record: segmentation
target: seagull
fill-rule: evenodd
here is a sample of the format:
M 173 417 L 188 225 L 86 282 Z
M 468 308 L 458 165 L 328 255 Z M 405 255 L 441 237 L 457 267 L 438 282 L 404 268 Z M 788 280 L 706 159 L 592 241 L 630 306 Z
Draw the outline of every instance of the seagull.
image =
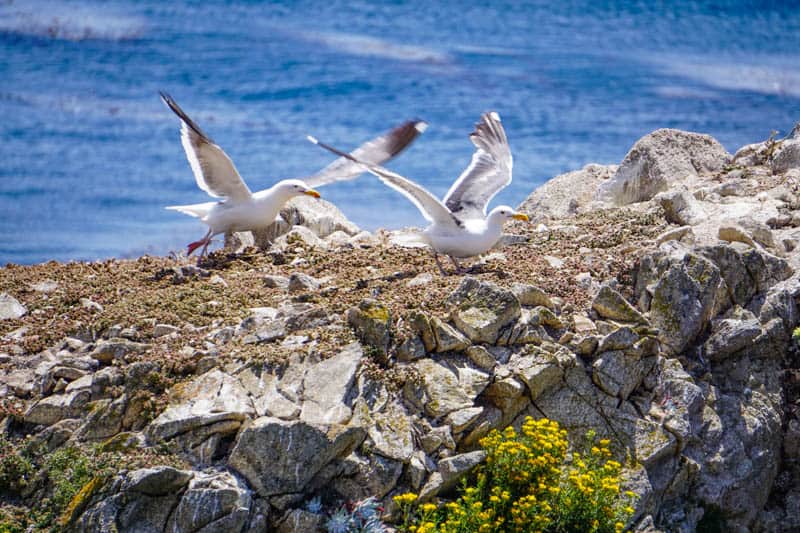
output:
M 258 229 L 275 222 L 281 209 L 290 198 L 303 195 L 319 198 L 320 194 L 313 188 L 342 180 L 353 179 L 364 171 L 363 166 L 341 157 L 315 174 L 302 179 L 284 179 L 267 189 L 252 193 L 239 174 L 229 156 L 182 110 L 171 96 L 164 92 L 160 92 L 161 99 L 181 120 L 181 142 L 199 188 L 213 197 L 222 200 L 197 204 L 167 206 L 166 209 L 175 210 L 199 219 L 209 227 L 208 231 L 203 238 L 187 245 L 187 257 L 201 246 L 200 259 L 204 256 L 214 236 L 229 231 L 242 231 Z M 424 121 L 413 120 L 406 122 L 383 135 L 365 143 L 352 152 L 352 156 L 372 164 L 380 164 L 397 155 L 428 127 Z
M 504 222 L 510 219 L 528 221 L 528 216 L 505 205 L 498 206 L 486 213 L 487 206 L 491 199 L 512 181 L 512 157 L 505 132 L 497 112 L 489 112 L 482 115 L 469 137 L 476 148 L 469 165 L 452 185 L 442 201 L 420 185 L 375 163 L 359 160 L 356 154 L 348 154 L 321 142 L 312 136 L 307 136 L 311 142 L 353 162 L 358 162 L 387 185 L 403 194 L 415 205 L 430 224 L 419 236 L 419 240 L 432 248 L 435 261 L 442 275 L 447 275 L 438 258 L 439 253 L 449 256 L 459 274 L 468 273 L 456 259 L 479 255 L 493 247 L 501 237 Z

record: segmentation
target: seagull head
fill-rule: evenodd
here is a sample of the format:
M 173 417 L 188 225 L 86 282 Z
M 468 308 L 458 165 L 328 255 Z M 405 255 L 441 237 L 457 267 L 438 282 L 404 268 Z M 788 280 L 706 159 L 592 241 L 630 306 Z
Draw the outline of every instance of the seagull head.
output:
M 316 198 L 320 198 L 320 194 L 315 190 L 311 188 L 302 181 L 295 179 L 288 179 L 280 182 L 274 186 L 274 190 L 280 194 L 284 195 L 288 198 L 303 195 L 307 195 Z
M 508 206 L 502 205 L 492 209 L 487 218 L 491 222 L 497 222 L 501 224 L 507 220 L 512 219 L 526 221 L 530 220 L 526 214 L 519 212 Z

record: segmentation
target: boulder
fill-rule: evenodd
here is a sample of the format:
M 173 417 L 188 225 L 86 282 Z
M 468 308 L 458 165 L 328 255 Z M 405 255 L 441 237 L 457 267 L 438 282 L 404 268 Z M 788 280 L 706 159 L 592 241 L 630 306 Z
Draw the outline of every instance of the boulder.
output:
M 303 381 L 302 408 L 300 419 L 310 424 L 322 425 L 327 424 L 345 424 L 352 415 L 350 393 L 353 386 L 363 353 L 358 343 L 352 343 L 344 348 L 341 352 L 308 368 Z
M 608 395 L 626 400 L 633 390 L 641 383 L 643 376 L 643 366 L 639 358 L 631 356 L 620 350 L 601 352 L 592 365 L 593 370 L 592 379 L 595 384 Z
M 451 307 L 451 318 L 457 328 L 463 332 L 472 342 L 495 344 L 501 329 L 511 324 L 521 317 L 521 305 L 513 293 L 492 283 L 481 281 L 472 277 L 466 277 L 459 286 L 448 298 L 448 303 Z
M 265 497 L 302 491 L 305 486 L 322 468 L 335 459 L 347 457 L 364 439 L 367 433 L 362 427 L 347 427 L 312 424 L 302 421 L 286 421 L 271 417 L 260 417 L 239 432 L 227 463 L 237 470 L 261 496 Z
M 134 342 L 124 338 L 115 338 L 108 340 L 102 340 L 97 343 L 93 351 L 89 353 L 89 356 L 104 364 L 109 364 L 116 360 L 124 361 L 126 356 L 130 354 L 140 354 L 145 352 L 152 348 L 150 344 Z
M 420 383 L 415 383 L 410 380 L 406 382 L 404 390 L 405 397 L 413 404 L 426 412 L 429 416 L 438 417 L 444 416 L 455 410 L 472 407 L 474 397 L 463 388 L 457 372 L 438 362 L 428 359 L 421 359 L 411 364 L 422 378 Z
M 91 395 L 88 390 L 79 390 L 68 393 L 52 395 L 42 398 L 33 404 L 27 411 L 24 416 L 25 422 L 33 424 L 51 425 L 61 420 L 68 418 L 78 418 L 83 414 L 85 406 L 89 402 Z
M 12 296 L 7 293 L 0 293 L 0 320 L 17 319 L 27 314 L 27 308 Z
M 671 129 L 659 129 L 638 140 L 625 157 L 613 177 L 601 184 L 597 191 L 596 199 L 615 205 L 624 205 L 649 200 L 658 193 L 687 178 L 697 177 L 699 173 L 718 171 L 730 160 L 730 156 L 721 144 L 711 136 Z
M 694 225 L 704 220 L 706 215 L 701 206 L 695 199 L 685 186 L 671 189 L 658 194 L 653 198 L 663 208 L 667 222 L 681 226 L 690 225 Z
M 635 309 L 622 295 L 607 285 L 603 285 L 600 289 L 592 302 L 592 307 L 601 317 L 622 322 L 642 324 L 647 322 L 640 312 Z
M 613 165 L 608 166 L 589 164 L 580 170 L 562 174 L 552 178 L 535 190 L 518 206 L 517 210 L 526 213 L 532 221 L 537 223 L 550 219 L 561 219 L 573 216 L 592 202 L 599 186 L 617 172 L 617 166 Z

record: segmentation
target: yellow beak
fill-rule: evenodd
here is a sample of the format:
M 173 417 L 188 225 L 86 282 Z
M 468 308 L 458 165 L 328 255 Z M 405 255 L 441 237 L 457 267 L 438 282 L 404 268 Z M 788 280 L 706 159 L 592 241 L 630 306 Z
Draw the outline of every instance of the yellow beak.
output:
M 320 198 L 320 194 L 316 191 L 312 189 L 309 189 L 305 191 L 302 193 L 311 196 L 315 198 Z
M 512 218 L 519 220 L 525 221 L 529 221 L 529 217 L 526 214 L 522 213 L 514 213 L 516 214 L 512 215 Z

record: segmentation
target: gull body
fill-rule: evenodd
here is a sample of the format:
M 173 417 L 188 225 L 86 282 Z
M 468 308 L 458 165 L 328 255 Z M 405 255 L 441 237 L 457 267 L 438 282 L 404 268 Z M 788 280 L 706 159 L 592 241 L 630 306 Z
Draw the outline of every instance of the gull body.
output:
M 455 258 L 466 258 L 482 254 L 492 248 L 501 237 L 504 223 L 511 219 L 528 221 L 528 217 L 508 206 L 499 206 L 486 213 L 487 204 L 499 191 L 511 182 L 512 158 L 504 129 L 496 112 L 484 113 L 470 137 L 476 148 L 469 166 L 461 174 L 441 201 L 423 187 L 406 178 L 375 164 L 370 164 L 310 137 L 311 141 L 341 156 L 360 163 L 370 172 L 413 202 L 430 224 L 426 229 L 412 238 L 428 244 L 434 252 L 434 258 L 441 273 L 446 274 L 438 258 L 438 252 L 449 256 L 459 273 L 465 272 Z
M 311 188 L 342 180 L 353 179 L 364 171 L 363 167 L 342 156 L 315 174 L 302 179 L 284 179 L 267 189 L 251 192 L 226 153 L 205 134 L 168 94 L 160 92 L 163 102 L 181 119 L 181 142 L 199 188 L 221 201 L 184 205 L 167 206 L 167 209 L 175 210 L 197 218 L 208 226 L 208 231 L 203 238 L 188 245 L 187 256 L 202 246 L 200 257 L 204 255 L 214 236 L 230 231 L 247 231 L 265 227 L 276 221 L 283 206 L 293 197 L 304 195 L 320 198 L 319 192 Z M 385 134 L 369 141 L 354 150 L 352 154 L 373 164 L 379 164 L 397 155 L 425 129 L 426 123 L 419 121 L 408 121 Z

